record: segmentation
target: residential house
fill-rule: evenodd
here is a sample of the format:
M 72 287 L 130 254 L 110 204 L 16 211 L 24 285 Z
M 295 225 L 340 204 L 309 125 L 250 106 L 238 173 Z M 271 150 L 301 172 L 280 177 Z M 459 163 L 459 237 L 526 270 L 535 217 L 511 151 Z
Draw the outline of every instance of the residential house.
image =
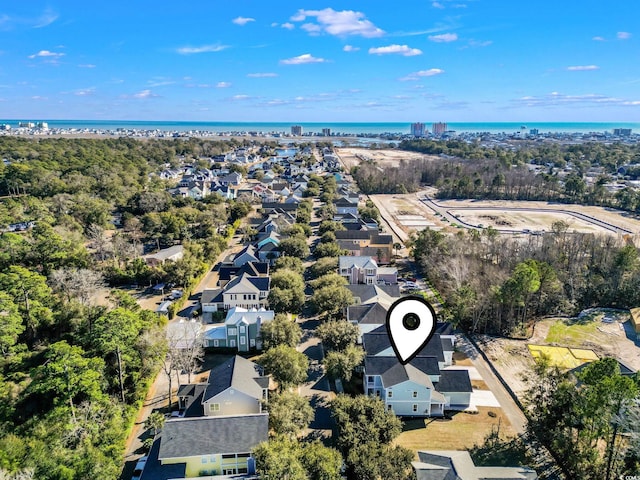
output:
M 281 252 L 278 245 L 269 242 L 265 244 L 259 249 L 257 253 L 260 260 L 264 262 L 268 262 L 271 264 L 275 263 L 275 260 L 281 256 Z
M 239 307 L 233 307 L 228 311 L 224 324 L 220 325 L 215 325 L 207 329 L 204 335 L 204 346 L 215 348 L 234 348 L 241 352 L 247 352 L 251 350 L 262 350 L 262 345 L 260 335 L 261 328 L 264 323 L 273 320 L 275 313 L 271 310 L 259 309 L 247 309 Z
M 350 229 L 342 231 L 335 232 L 336 240 L 340 248 L 348 250 L 350 255 L 357 256 L 370 256 L 376 259 L 378 264 L 386 264 L 390 262 L 393 254 L 393 238 L 391 235 L 381 234 L 375 230 L 367 229 L 354 230 Z
M 163 264 L 167 262 L 174 262 L 182 258 L 184 254 L 184 249 L 183 245 L 175 245 L 166 249 L 162 249 L 155 253 L 146 255 L 142 257 L 145 261 L 147 265 L 154 267 Z
M 259 277 L 260 276 L 269 276 L 269 263 L 265 262 L 248 262 L 239 267 L 233 264 L 227 265 L 221 265 L 218 271 L 218 286 L 223 287 L 236 276 L 240 276 L 245 273 L 251 276 Z
M 372 303 L 353 305 L 346 308 L 346 320 L 359 327 L 360 333 L 358 343 L 361 343 L 361 336 L 377 328 L 381 325 L 386 324 L 386 320 L 388 309 L 382 302 L 370 302 Z
M 339 274 L 347 280 L 349 284 L 365 284 L 369 285 L 380 284 L 397 284 L 397 268 L 393 267 L 379 267 L 376 261 L 371 256 L 339 256 Z
M 256 248 L 252 245 L 248 245 L 235 255 L 233 259 L 233 264 L 238 267 L 239 267 L 249 262 L 260 262 L 259 257 L 258 259 Z
M 358 202 L 356 199 L 355 203 L 346 198 L 342 197 L 337 200 L 334 203 L 336 207 L 338 214 L 345 214 L 350 213 L 354 215 L 358 215 Z
M 537 480 L 537 473 L 532 469 L 525 467 L 506 467 L 476 466 L 468 451 L 418 451 L 418 461 L 411 462 L 416 474 L 417 480 L 495 480 Z
M 177 396 L 181 415 L 189 417 L 242 415 L 262 413 L 262 401 L 267 399 L 269 383 L 269 377 L 264 375 L 262 367 L 240 356 L 235 355 L 211 370 L 207 382 L 180 385 Z
M 241 184 L 243 178 L 241 173 L 237 172 L 232 172 L 218 179 L 218 181 L 221 185 L 230 186 L 237 186 Z
M 142 480 L 164 480 L 219 475 L 242 475 L 255 474 L 255 461 L 251 454 L 258 444 L 268 440 L 268 413 L 246 415 L 205 417 L 197 418 L 177 418 L 166 421 L 161 432 L 155 439 L 142 475 Z
M 400 416 L 423 417 L 443 415 L 445 410 L 462 410 L 470 408 L 472 388 L 468 372 L 464 370 L 450 370 L 445 368 L 451 365 L 454 346 L 450 338 L 442 338 L 439 333 L 435 333 L 430 340 L 410 362 L 404 365 L 398 361 L 388 336 L 386 325 L 381 326 L 363 335 L 362 339 L 365 352 L 364 379 L 363 384 L 365 394 L 380 397 L 389 410 Z
M 229 185 L 212 184 L 210 188 L 211 194 L 216 194 L 226 199 L 231 199 L 236 198 L 236 193 Z
M 268 295 L 270 287 L 270 279 L 268 276 L 264 277 L 255 277 L 244 273 L 234 278 L 230 281 L 221 289 L 204 289 L 201 295 L 201 306 L 203 314 L 210 314 L 204 319 L 211 318 L 213 313 L 222 310 L 226 311 L 234 307 L 240 307 L 249 309 L 253 308 L 258 309 L 268 307 Z
M 299 206 L 294 203 L 287 203 L 279 202 L 273 203 L 267 202 L 263 202 L 261 207 L 263 214 L 269 214 L 275 212 L 286 212 L 291 213 L 295 216 L 295 212 Z
M 400 289 L 398 285 L 373 285 L 358 284 L 356 285 L 347 285 L 346 287 L 352 294 L 354 301 L 354 305 L 379 303 L 388 309 L 400 296 Z

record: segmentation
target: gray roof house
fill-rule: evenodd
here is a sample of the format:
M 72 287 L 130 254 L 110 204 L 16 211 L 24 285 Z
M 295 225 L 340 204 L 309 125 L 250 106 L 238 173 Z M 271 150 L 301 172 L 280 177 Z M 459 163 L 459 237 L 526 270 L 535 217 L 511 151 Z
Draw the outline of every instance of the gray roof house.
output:
M 233 307 L 227 313 L 224 324 L 220 324 L 208 326 L 204 334 L 203 343 L 205 347 L 216 348 L 234 348 L 241 352 L 247 352 L 251 350 L 262 350 L 262 345 L 260 335 L 261 328 L 264 323 L 273 320 L 275 315 L 274 311 L 262 309 L 249 309 L 238 307 Z
M 219 478 L 244 478 L 255 473 L 255 461 L 252 456 L 252 452 L 258 444 L 268 439 L 268 413 L 247 415 L 189 418 L 181 418 L 168 420 L 155 440 L 142 475 L 142 480 L 166 480 L 180 478 L 191 478 L 205 476 L 224 475 Z
M 220 365 L 211 370 L 207 383 L 201 383 L 180 385 L 178 392 L 179 406 L 185 417 L 222 416 L 262 413 L 262 406 L 261 401 L 267 398 L 269 378 L 263 375 L 262 367 L 237 355 L 231 357 Z
M 143 256 L 143 258 L 147 264 L 151 266 L 155 266 L 163 264 L 168 261 L 174 262 L 182 258 L 184 254 L 184 249 L 183 245 L 175 245 L 166 249 L 162 249 L 155 253 Z
M 468 451 L 418 451 L 419 461 L 411 462 L 416 474 L 417 480 L 537 480 L 537 473 L 532 469 L 525 467 L 496 467 L 476 466 Z
M 363 385 L 365 394 L 381 398 L 389 410 L 400 416 L 419 417 L 442 415 L 446 409 L 463 410 L 469 408 L 472 388 L 468 372 L 464 370 L 443 370 L 452 363 L 453 344 L 449 335 L 434 334 L 432 338 L 410 362 L 404 365 L 399 362 L 393 350 L 385 325 L 381 325 L 373 330 L 361 336 L 366 355 L 364 365 L 364 378 Z M 439 323 L 436 330 L 446 331 L 445 324 Z

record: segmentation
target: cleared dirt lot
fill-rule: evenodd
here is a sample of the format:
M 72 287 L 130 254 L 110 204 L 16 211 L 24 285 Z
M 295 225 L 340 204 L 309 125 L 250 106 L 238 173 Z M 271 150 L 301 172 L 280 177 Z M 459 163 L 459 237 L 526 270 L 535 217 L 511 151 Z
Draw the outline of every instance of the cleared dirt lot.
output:
M 439 157 L 431 155 L 425 155 L 420 153 L 389 149 L 375 150 L 364 148 L 347 147 L 343 148 L 336 148 L 335 150 L 342 162 L 345 168 L 349 169 L 360 164 L 361 161 L 375 160 L 380 166 L 398 166 L 401 160 L 409 161 L 423 159 L 438 159 Z
M 561 220 L 569 225 L 569 232 L 605 234 L 618 234 L 626 232 L 615 232 L 616 228 L 624 229 L 634 235 L 640 233 L 640 219 L 621 211 L 600 207 L 540 202 L 514 201 L 436 200 L 434 206 L 430 206 L 421 201 L 427 194 L 432 198 L 436 190 L 430 189 L 411 194 L 370 195 L 371 199 L 378 205 L 381 215 L 397 229 L 407 235 L 414 231 L 419 231 L 427 227 L 437 230 L 444 229 L 452 232 L 457 229 L 474 227 L 483 228 L 490 226 L 498 230 L 510 232 L 532 232 L 551 231 L 554 222 Z
M 527 387 L 525 379 L 531 376 L 534 365 L 534 360 L 529 351 L 527 344 L 544 345 L 553 345 L 589 349 L 594 351 L 601 358 L 608 356 L 616 358 L 636 370 L 640 369 L 640 349 L 636 343 L 629 324 L 629 314 L 622 311 L 606 315 L 614 321 L 604 323 L 605 316 L 602 312 L 596 311 L 580 319 L 549 319 L 537 322 L 532 338 L 525 340 L 516 340 L 483 336 L 477 336 L 478 342 L 493 364 L 513 391 L 520 397 Z

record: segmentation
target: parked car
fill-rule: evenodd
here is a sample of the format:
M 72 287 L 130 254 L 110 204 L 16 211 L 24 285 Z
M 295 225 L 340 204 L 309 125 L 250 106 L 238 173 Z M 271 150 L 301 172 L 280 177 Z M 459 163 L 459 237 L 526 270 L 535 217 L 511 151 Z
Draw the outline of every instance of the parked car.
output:
M 141 479 L 144 468 L 148 459 L 148 456 L 142 456 L 137 462 L 133 473 L 132 480 L 139 480 Z
M 171 300 L 175 300 L 181 298 L 183 295 L 183 291 L 181 290 L 172 290 L 168 297 Z

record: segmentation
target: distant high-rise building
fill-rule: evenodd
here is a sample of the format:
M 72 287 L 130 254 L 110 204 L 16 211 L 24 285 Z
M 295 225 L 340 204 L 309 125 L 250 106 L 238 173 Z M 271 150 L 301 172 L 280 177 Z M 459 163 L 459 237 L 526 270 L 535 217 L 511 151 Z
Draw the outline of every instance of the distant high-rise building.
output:
M 538 136 L 539 134 L 539 129 L 533 128 L 535 129 L 530 129 L 529 134 L 529 135 L 534 136 Z
M 433 123 L 432 128 L 432 133 L 435 135 L 441 135 L 445 133 L 448 129 L 447 123 L 443 122 L 436 122 L 438 123 Z
M 303 132 L 303 127 L 299 125 L 295 125 L 291 126 L 291 134 L 295 136 L 302 136 Z
M 322 135 L 325 136 L 331 136 L 331 129 L 329 128 L 323 128 L 322 131 Z
M 616 136 L 630 136 L 632 132 L 632 129 L 628 128 L 617 128 L 613 130 L 613 134 Z
M 411 135 L 417 137 L 421 137 L 425 136 L 425 124 L 423 123 L 417 122 L 411 124 Z

